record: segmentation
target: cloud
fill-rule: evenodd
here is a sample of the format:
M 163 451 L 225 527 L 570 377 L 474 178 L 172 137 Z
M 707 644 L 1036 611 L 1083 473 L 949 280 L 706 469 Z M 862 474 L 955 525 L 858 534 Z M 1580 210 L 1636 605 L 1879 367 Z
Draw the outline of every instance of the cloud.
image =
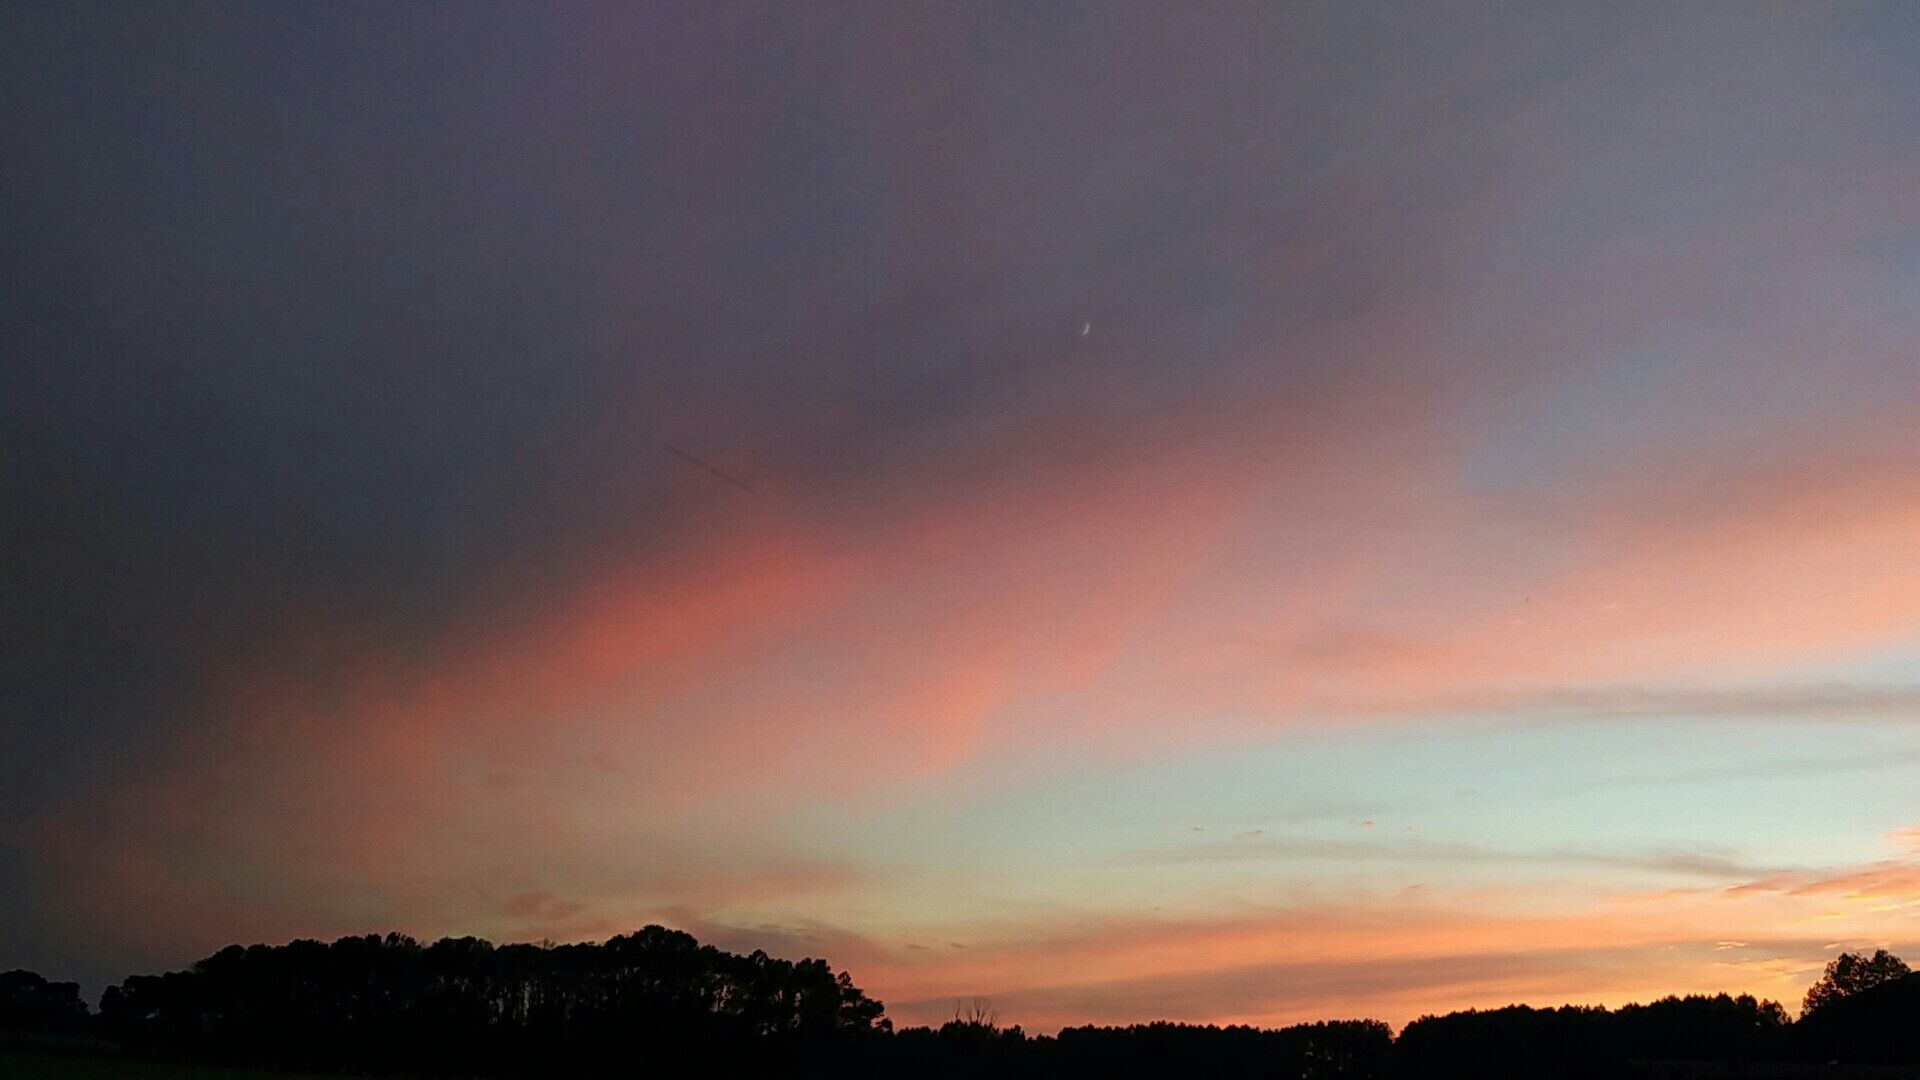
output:
M 1768 778 L 1813 777 L 1909 768 L 1920 764 L 1920 753 L 1883 752 L 1868 754 L 1810 759 L 1781 760 L 1739 765 L 1705 767 L 1619 775 L 1595 779 L 1593 787 L 1685 785 Z M 1700 715 L 1677 707 L 1671 711 L 1661 710 L 1666 715 L 1685 716 Z M 1762 707 L 1743 714 L 1754 718 L 1774 715 Z
M 1890 902 L 1911 907 L 1920 902 L 1920 864 L 1898 861 L 1887 861 L 1838 870 L 1793 872 L 1772 875 L 1729 888 L 1728 894 L 1759 893 L 1776 893 L 1798 897 L 1830 896 L 1843 901 Z
M 1501 711 L 1547 717 L 1616 719 L 1679 717 L 1709 719 L 1764 720 L 1854 719 L 1920 720 L 1920 687 L 1869 685 L 1828 682 L 1791 685 L 1709 688 L 1619 686 L 1587 688 L 1570 687 L 1542 693 L 1460 699 L 1456 704 L 1439 706 L 1444 711 Z M 1686 775 L 1713 778 L 1711 771 L 1697 770 Z M 1837 764 L 1846 768 L 1858 759 L 1842 759 Z M 1911 760 L 1896 754 L 1893 763 Z M 1871 760 L 1887 761 L 1885 754 Z
M 1736 899 L 1770 895 L 1797 898 L 1832 899 L 1851 905 L 1864 905 L 1869 912 L 1899 912 L 1910 917 L 1920 917 L 1920 862 L 1913 861 L 1913 839 L 1918 830 L 1904 827 L 1884 835 L 1882 841 L 1900 850 L 1902 857 L 1848 866 L 1779 871 L 1725 889 L 1723 895 Z
M 1542 850 L 1503 850 L 1470 844 L 1433 840 L 1390 842 L 1353 841 L 1290 835 L 1268 835 L 1256 830 L 1225 841 L 1200 841 L 1123 853 L 1115 858 L 1121 865 L 1183 865 L 1252 860 L 1294 861 L 1319 860 L 1429 864 L 1477 863 L 1494 865 L 1580 867 L 1642 871 L 1680 876 L 1737 879 L 1767 872 L 1720 852 L 1661 850 L 1618 852 L 1568 847 Z

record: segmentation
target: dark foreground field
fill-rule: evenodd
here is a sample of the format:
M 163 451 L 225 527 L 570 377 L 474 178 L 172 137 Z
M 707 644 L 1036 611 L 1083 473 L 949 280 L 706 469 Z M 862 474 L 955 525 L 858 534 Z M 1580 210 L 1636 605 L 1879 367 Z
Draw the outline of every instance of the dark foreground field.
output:
M 0 1050 L 0 1076 L 10 1080 L 181 1080 L 290 1080 L 294 1074 L 205 1066 L 174 1065 L 135 1060 L 117 1056 L 52 1052 L 23 1052 Z

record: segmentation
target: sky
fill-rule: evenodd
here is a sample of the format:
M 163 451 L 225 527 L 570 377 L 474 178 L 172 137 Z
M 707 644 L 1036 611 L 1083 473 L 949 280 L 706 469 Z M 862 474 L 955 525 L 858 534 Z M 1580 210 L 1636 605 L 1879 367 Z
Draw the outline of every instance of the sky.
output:
M 905 1023 L 937 1022 L 975 996 L 1030 1030 L 1157 1019 L 1268 1024 L 1730 990 L 1797 1002 L 1839 949 L 1920 950 L 1920 53 L 1920 9 L 1900 4 L 93 4 L 11 5 L 0 17 L 0 632 L 0 961 L 89 985 L 184 965 L 226 944 L 375 932 L 587 941 L 659 921 L 731 949 L 827 957 Z

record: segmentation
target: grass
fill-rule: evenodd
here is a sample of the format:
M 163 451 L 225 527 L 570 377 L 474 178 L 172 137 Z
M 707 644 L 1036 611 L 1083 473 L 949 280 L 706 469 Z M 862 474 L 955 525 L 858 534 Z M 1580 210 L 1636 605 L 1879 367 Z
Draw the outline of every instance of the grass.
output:
M 13 1080 L 294 1080 L 297 1074 L 273 1073 L 253 1070 L 157 1063 L 113 1056 L 56 1052 L 44 1053 L 0 1050 L 0 1076 Z

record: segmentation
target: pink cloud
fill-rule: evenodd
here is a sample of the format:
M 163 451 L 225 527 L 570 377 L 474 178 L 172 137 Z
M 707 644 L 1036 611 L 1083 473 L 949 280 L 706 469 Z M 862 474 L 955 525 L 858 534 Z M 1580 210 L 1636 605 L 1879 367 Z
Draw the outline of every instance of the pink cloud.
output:
M 1888 861 L 1839 871 L 1820 872 L 1816 871 L 1778 874 L 1729 889 L 1730 893 L 1775 893 L 1799 897 L 1831 896 L 1844 901 L 1887 901 L 1910 906 L 1920 906 L 1920 863 Z

